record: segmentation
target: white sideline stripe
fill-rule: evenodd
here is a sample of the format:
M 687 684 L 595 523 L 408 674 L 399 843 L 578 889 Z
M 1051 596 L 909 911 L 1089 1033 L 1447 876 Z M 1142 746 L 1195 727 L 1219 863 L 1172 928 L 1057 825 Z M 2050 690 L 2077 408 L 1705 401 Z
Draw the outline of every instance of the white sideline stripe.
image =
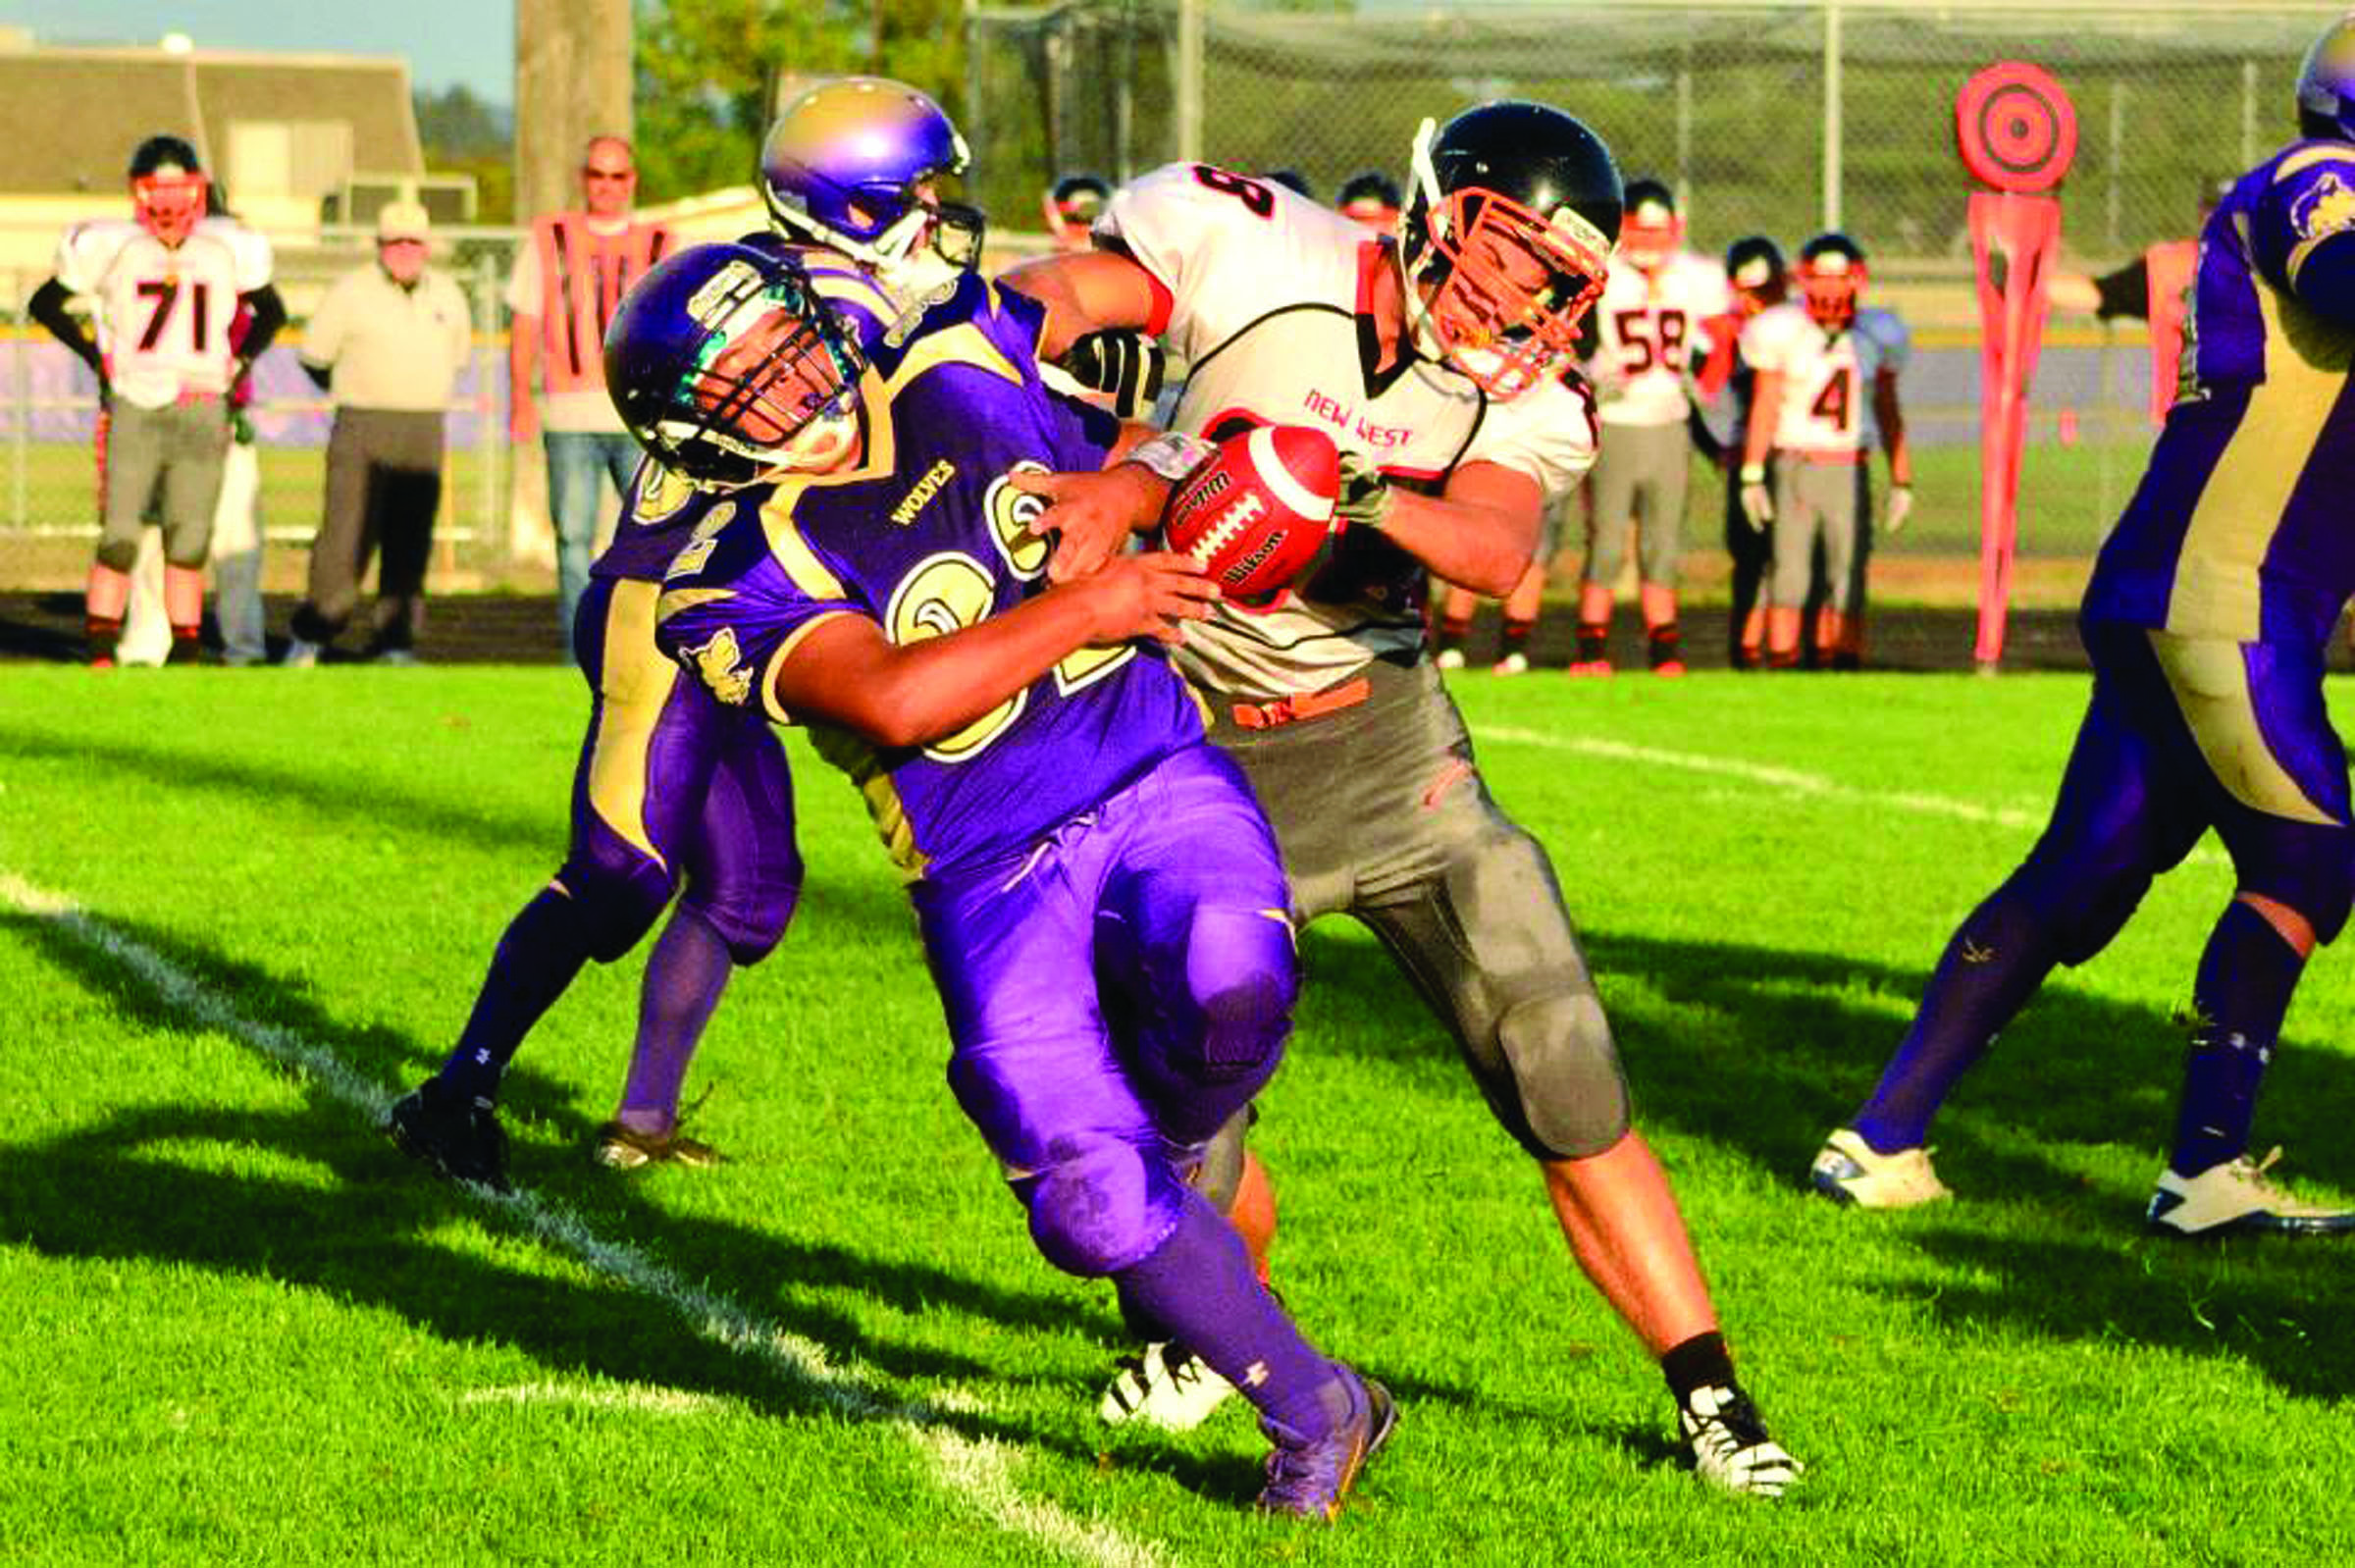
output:
M 1131 1540 L 1111 1526 L 1076 1520 L 1055 1504 L 1021 1496 L 1012 1477 L 1021 1449 L 991 1440 L 975 1441 L 937 1425 L 947 1412 L 977 1408 L 971 1393 L 952 1389 L 933 1401 L 894 1402 L 864 1366 L 834 1367 L 822 1346 L 751 1313 L 723 1295 L 694 1284 L 629 1243 L 601 1236 L 568 1207 L 525 1190 L 503 1195 L 467 1183 L 467 1194 L 507 1214 L 544 1239 L 632 1289 L 668 1305 L 697 1334 L 763 1365 L 796 1388 L 852 1417 L 887 1422 L 916 1445 L 940 1483 L 997 1525 L 1095 1568 L 1167 1568 L 1172 1559 L 1157 1543 Z M 278 1026 L 245 1018 L 213 991 L 144 945 L 119 932 L 70 900 L 0 868 L 0 902 L 46 920 L 138 975 L 164 1002 L 197 1021 L 299 1071 L 374 1123 L 382 1120 L 396 1094 L 354 1071 L 332 1052 Z
M 1665 750 L 1591 737 L 1565 736 L 1511 726 L 1478 726 L 1475 737 L 1617 760 L 1668 767 L 1755 783 L 1789 798 L 1815 798 L 2014 829 L 2033 830 L 2044 825 L 2044 815 L 1919 792 L 1867 790 L 1844 784 L 1825 775 L 1737 759 Z M 2185 862 L 2205 865 L 2229 864 L 2228 857 L 2204 839 Z
M 467 1389 L 456 1401 L 462 1405 L 502 1404 L 561 1404 L 675 1416 L 706 1414 L 727 1409 L 732 1402 L 715 1396 L 672 1388 L 634 1384 L 573 1385 L 547 1383 Z

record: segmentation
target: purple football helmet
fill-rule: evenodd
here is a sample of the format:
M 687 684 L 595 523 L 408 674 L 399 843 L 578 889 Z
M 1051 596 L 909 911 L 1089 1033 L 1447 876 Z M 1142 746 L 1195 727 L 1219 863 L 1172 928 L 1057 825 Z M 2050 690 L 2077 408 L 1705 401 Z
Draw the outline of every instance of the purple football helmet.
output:
M 2334 22 L 2324 31 L 2306 54 L 2295 88 L 2301 131 L 2304 135 L 2355 141 L 2355 15 Z
M 938 103 L 914 87 L 884 78 L 839 78 L 804 92 L 785 107 L 765 137 L 761 169 L 763 196 L 773 224 L 784 236 L 832 248 L 877 271 L 894 271 L 925 249 L 957 268 L 970 268 L 979 260 L 982 220 L 977 209 L 939 200 L 936 181 L 961 174 L 970 160 L 968 146 Z

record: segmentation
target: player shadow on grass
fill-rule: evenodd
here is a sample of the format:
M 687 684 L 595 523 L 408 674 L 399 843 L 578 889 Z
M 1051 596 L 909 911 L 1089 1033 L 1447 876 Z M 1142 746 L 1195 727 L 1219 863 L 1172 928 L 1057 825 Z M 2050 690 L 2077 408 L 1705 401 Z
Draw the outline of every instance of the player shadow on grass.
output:
M 2102 1184 L 2043 1151 L 2054 1145 L 2111 1145 L 2147 1150 L 2146 1180 L 2157 1176 L 2172 1127 L 2184 1031 L 2165 1007 L 2126 1005 L 2080 992 L 2060 970 L 1956 1093 L 1934 1132 L 1941 1173 L 1962 1200 L 1902 1218 L 1822 1212 L 1840 1223 L 1903 1226 L 1910 1242 L 1956 1271 L 1949 1279 L 1890 1285 L 1955 1326 L 1999 1324 L 2046 1338 L 2147 1344 L 2246 1360 L 2295 1397 L 2342 1397 L 2341 1367 L 2355 1360 L 2355 1273 L 2349 1239 L 2191 1241 L 2146 1236 L 2139 1220 L 2149 1187 Z M 1592 932 L 1583 933 L 1629 1071 L 1640 1127 L 1668 1128 L 1738 1150 L 1803 1204 L 1805 1170 L 1826 1132 L 1853 1114 L 1901 1037 L 1929 971 L 1731 942 L 1688 942 Z M 1474 1093 L 1446 1034 L 1380 952 L 1342 932 L 1307 934 L 1306 1051 L 1341 1049 L 1436 1096 Z M 2294 1027 L 2270 1074 L 2258 1116 L 2259 1148 L 2277 1142 L 2297 1151 L 2299 1172 L 2343 1187 L 2355 1184 L 2355 1161 L 2340 1134 L 2343 1062 L 2301 1046 Z M 2021 1203 L 2046 1211 L 2067 1241 L 2015 1234 Z M 2006 1220 L 1973 1226 L 1973 1203 L 2015 1206 Z M 1348 975 L 1348 985 L 1320 985 L 1318 975 Z M 1519 1158 L 1498 1135 L 1495 1159 Z
M 541 1276 L 438 1241 L 453 1211 L 474 1211 L 495 1233 L 531 1235 L 528 1222 L 423 1173 L 393 1150 L 364 1114 L 312 1078 L 297 1076 L 302 1108 L 271 1111 L 170 1105 L 131 1109 L 52 1137 L 0 1145 L 0 1234 L 51 1257 L 158 1260 L 304 1285 L 347 1301 L 388 1307 L 442 1338 L 510 1343 L 557 1374 L 669 1386 L 733 1398 L 777 1417 L 827 1411 L 854 1419 L 889 1417 L 934 1383 L 1012 1385 L 992 1364 L 880 1336 L 807 1295 L 837 1283 L 912 1315 L 951 1310 L 1022 1331 L 1067 1334 L 1088 1315 L 1071 1295 L 1016 1290 L 948 1270 L 659 1209 L 634 1184 L 590 1169 L 541 1188 L 603 1236 L 623 1236 L 679 1281 L 703 1281 L 768 1324 L 913 1388 L 873 1387 L 873 1402 L 840 1399 L 773 1365 L 682 1330 L 678 1312 L 651 1296 L 576 1279 L 574 1258 Z M 393 1029 L 347 1027 L 268 971 L 154 929 L 117 920 L 109 928 L 244 1007 L 250 1019 L 336 1058 L 365 1080 L 399 1077 L 430 1053 Z M 141 1026 L 184 1031 L 191 1019 L 132 970 L 43 917 L 9 914 L 0 918 L 63 973 Z M 1068 1421 L 932 1408 L 925 1419 L 970 1437 L 998 1439 L 1094 1464 L 1092 1390 L 1073 1387 Z M 1223 1498 L 1251 1495 L 1253 1467 L 1235 1456 L 1137 1453 L 1138 1461 Z M 325 1182 L 224 1169 L 282 1161 L 326 1168 Z M 567 1140 L 585 1144 L 591 1124 L 581 1116 Z M 211 1159 L 191 1158 L 191 1145 L 222 1151 Z

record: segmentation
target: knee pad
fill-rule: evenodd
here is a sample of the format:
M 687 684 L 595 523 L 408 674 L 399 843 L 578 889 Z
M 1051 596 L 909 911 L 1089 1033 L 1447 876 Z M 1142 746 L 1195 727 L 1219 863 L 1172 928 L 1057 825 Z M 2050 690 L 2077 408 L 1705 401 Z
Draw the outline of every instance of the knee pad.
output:
M 1543 1159 L 1579 1159 L 1600 1154 L 1620 1142 L 1632 1125 L 1629 1094 L 1599 999 L 1590 990 L 1562 990 L 1521 1002 L 1506 1010 L 1496 1024 L 1497 1047 L 1510 1081 L 1484 1085 L 1509 1130 L 1534 1154 Z
M 1058 1140 L 1048 1165 L 1015 1184 L 1027 1208 L 1030 1231 L 1041 1254 L 1057 1269 L 1083 1278 L 1103 1278 L 1134 1265 L 1162 1245 L 1180 1219 L 1183 1190 L 1165 1161 L 1147 1158 L 1139 1149 L 1114 1138 L 1097 1136 Z
M 674 885 L 660 867 L 644 859 L 577 853 L 565 862 L 556 879 L 581 913 L 591 957 L 601 964 L 611 964 L 630 952 L 645 938 L 669 903 Z
M 1195 913 L 1185 957 L 1184 983 L 1199 1025 L 1200 1051 L 1198 1070 L 1204 1081 L 1226 1085 L 1265 1081 L 1276 1071 L 1290 1025 L 1290 1011 L 1298 990 L 1298 962 L 1289 920 L 1261 912 L 1205 909 Z
M 783 866 L 720 887 L 704 887 L 691 882 L 682 902 L 708 921 L 726 945 L 733 963 L 746 967 L 765 958 L 782 940 L 798 905 L 802 864 L 796 856 L 788 868 Z

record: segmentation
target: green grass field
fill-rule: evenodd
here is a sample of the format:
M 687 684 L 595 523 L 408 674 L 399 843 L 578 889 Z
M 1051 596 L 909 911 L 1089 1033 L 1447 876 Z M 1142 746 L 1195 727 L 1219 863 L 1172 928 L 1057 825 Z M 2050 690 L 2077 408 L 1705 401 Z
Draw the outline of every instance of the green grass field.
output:
M 1820 1137 L 1868 1087 L 1949 928 L 2032 838 L 2084 696 L 2073 677 L 1463 683 L 1493 790 L 1551 849 L 1613 1014 L 1645 1124 L 1675 1177 L 1748 1382 L 1810 1475 L 1779 1507 L 1709 1494 L 1672 1464 L 1666 1394 L 1646 1356 L 1571 1269 L 1532 1171 L 1491 1123 L 1443 1037 L 1366 936 L 1318 927 L 1292 1056 L 1267 1094 L 1260 1139 L 1285 1201 L 1279 1280 L 1311 1333 L 1398 1391 L 1404 1423 L 1354 1509 L 1327 1534 L 1248 1518 L 1260 1441 L 1239 1406 L 1184 1438 L 1108 1432 L 1091 1411 L 1119 1335 L 1107 1293 L 1049 1271 L 941 1079 L 945 1041 L 905 907 L 852 794 L 795 744 L 810 883 L 795 931 L 722 1005 L 689 1087 L 714 1090 L 699 1124 L 737 1163 L 619 1178 L 586 1159 L 627 1058 L 639 959 L 586 974 L 520 1057 L 505 1099 L 522 1197 L 499 1203 L 426 1179 L 373 1130 L 381 1107 L 447 1050 L 504 920 L 556 864 L 582 700 L 561 671 L 122 671 L 0 669 L 0 989 L 18 1022 L 0 1097 L 0 1556 L 26 1563 L 1534 1564 L 2317 1564 L 2355 1550 L 2343 1461 L 2355 1340 L 2355 1258 L 2331 1243 L 2171 1245 L 2138 1229 L 2172 1116 L 2179 1031 L 2169 1019 L 2230 874 L 2212 845 L 2159 888 L 2110 954 L 2057 979 L 1940 1124 L 1940 1169 L 1964 1201 L 1901 1217 L 1849 1214 L 1803 1195 L 1798 1178 Z M 2355 983 L 2332 951 L 2301 990 L 2258 1124 L 2313 1194 L 2355 1191 L 2346 1128 Z

